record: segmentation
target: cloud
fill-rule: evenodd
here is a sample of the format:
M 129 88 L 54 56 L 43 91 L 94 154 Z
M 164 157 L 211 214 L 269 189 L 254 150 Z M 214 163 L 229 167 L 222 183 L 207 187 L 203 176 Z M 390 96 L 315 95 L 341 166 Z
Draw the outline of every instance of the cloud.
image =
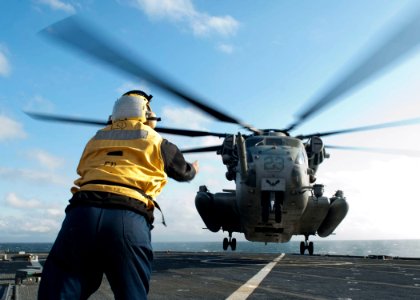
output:
M 42 165 L 42 166 L 52 170 L 53 169 L 55 169 L 59 167 L 64 163 L 63 159 L 54 156 L 50 154 L 43 150 L 32 150 L 28 152 L 29 157 L 33 158 L 34 159 Z
M 0 237 L 7 240 L 26 241 L 38 240 L 40 238 L 51 240 L 53 236 L 58 230 L 64 214 L 63 203 L 50 204 L 42 202 L 36 199 L 31 199 L 22 197 L 13 192 L 9 192 L 5 197 L 2 204 L 4 208 L 9 208 L 16 209 L 11 213 L 7 213 L 7 209 L 0 210 Z
M 4 168 L 0 167 L 0 177 L 2 180 L 17 181 L 27 181 L 39 184 L 55 185 L 62 186 L 69 186 L 69 180 L 67 180 L 54 173 L 47 173 L 44 171 L 37 171 L 29 169 L 24 169 Z
M 186 127 L 193 129 L 198 129 L 203 128 L 203 124 L 210 122 L 210 118 L 209 118 L 200 112 L 192 108 L 181 108 L 165 106 L 162 110 L 162 118 L 164 118 L 165 122 L 170 122 L 174 124 L 179 126 Z
M 218 17 L 214 17 L 203 14 L 197 14 L 197 16 L 190 21 L 193 31 L 196 35 L 201 36 L 210 34 L 214 32 L 220 35 L 225 36 L 231 36 L 235 34 L 239 26 L 239 22 L 234 19 L 234 18 L 230 16 Z
M 219 50 L 221 52 L 228 54 L 232 54 L 234 51 L 234 47 L 232 45 L 226 44 L 220 44 L 217 46 L 217 50 Z
M 367 160 L 361 158 L 362 164 L 351 170 L 331 168 L 319 176 L 320 182 L 327 184 L 325 196 L 329 196 L 337 189 L 343 190 L 350 207 L 347 217 L 337 229 L 336 234 L 342 239 L 401 238 L 420 238 L 417 227 L 412 225 L 413 220 L 416 220 L 420 205 L 416 197 L 415 188 L 417 184 L 417 170 L 414 166 L 420 166 L 420 159 L 401 156 L 390 159 L 383 157 L 381 161 L 377 154 L 377 159 Z
M 47 208 L 46 210 L 47 214 L 53 217 L 62 216 L 63 216 L 63 209 L 55 208 Z
M 63 2 L 65 1 L 55 0 L 38 0 L 37 3 L 42 4 L 48 6 L 52 9 L 54 10 L 58 10 L 63 11 L 69 13 L 75 13 L 76 11 L 76 10 L 73 5 Z
M 0 224 L 0 236 L 4 239 L 8 239 L 11 241 L 27 242 L 36 241 L 40 241 L 39 239 L 45 240 L 44 234 L 51 234 L 45 237 L 50 241 L 53 237 L 52 235 L 58 231 L 60 227 L 60 219 L 63 217 L 58 218 L 57 220 L 52 218 L 47 218 L 41 215 L 33 216 L 29 214 L 28 215 L 10 216 L 2 216 L 2 221 Z
M 12 208 L 26 210 L 30 210 L 34 217 L 38 214 L 45 215 L 49 217 L 62 217 L 64 213 L 63 208 L 56 205 L 51 206 L 50 204 L 43 203 L 36 199 L 27 199 L 23 197 L 19 196 L 15 192 L 9 192 L 5 197 L 4 202 L 7 206 Z
M 41 96 L 37 95 L 33 97 L 26 103 L 26 104 L 24 109 L 28 111 L 32 111 L 36 110 L 46 112 L 53 112 L 54 110 L 54 104 L 50 101 Z
M 27 135 L 23 128 L 22 124 L 6 116 L 2 115 L 0 115 L 0 141 L 7 140 L 7 139 L 26 138 Z
M 143 11 L 149 16 L 153 18 L 166 18 L 172 22 L 188 24 L 187 25 L 196 36 L 204 36 L 212 34 L 215 34 L 227 37 L 236 34 L 240 24 L 237 20 L 230 16 L 211 16 L 206 13 L 198 11 L 194 6 L 192 0 L 133 0 L 132 3 L 138 8 Z
M 191 187 L 175 183 L 177 186 L 176 188 L 171 186 L 167 187 L 164 193 L 159 196 L 158 201 L 166 220 L 168 227 L 161 227 L 161 217 L 159 212 L 155 211 L 155 224 L 157 227 L 154 233 L 154 241 L 165 240 L 180 240 L 180 236 L 182 241 L 194 239 L 195 236 L 203 233 L 203 223 L 195 208 L 194 201 L 196 189 Z M 178 217 L 178 216 L 183 215 L 181 223 Z
M 38 200 L 32 199 L 26 199 L 20 198 L 14 193 L 8 193 L 6 196 L 5 200 L 6 204 L 14 208 L 23 208 L 27 209 L 34 208 L 38 208 L 42 205 L 41 204 Z
M 6 55 L 6 50 L 0 43 L 0 76 L 4 76 L 5 77 L 9 75 L 11 71 L 11 67 Z
M 138 5 L 137 6 L 146 12 L 149 16 L 160 17 L 168 17 L 175 20 L 179 20 L 186 17 L 190 16 L 190 17 L 196 13 L 194 6 L 190 0 L 137 0 L 132 2 Z

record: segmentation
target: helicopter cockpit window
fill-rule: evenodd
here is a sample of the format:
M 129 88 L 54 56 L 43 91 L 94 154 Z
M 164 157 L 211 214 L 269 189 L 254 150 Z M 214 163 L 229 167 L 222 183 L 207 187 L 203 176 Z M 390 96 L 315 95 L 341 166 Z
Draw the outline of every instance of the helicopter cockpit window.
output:
M 297 140 L 284 137 L 251 137 L 253 138 L 248 138 L 246 141 L 246 146 L 247 148 L 255 146 L 287 146 L 297 148 L 301 146 L 301 145 Z
M 283 140 L 279 138 L 266 138 L 265 141 L 265 145 L 270 146 L 279 146 L 283 145 Z
M 300 151 L 299 151 L 295 161 L 295 163 L 301 165 L 305 163 L 305 157 L 304 150 L 302 147 Z
M 280 137 L 276 137 L 274 138 L 265 138 L 265 142 L 264 144 L 268 146 L 286 146 L 293 147 L 295 148 L 300 147 L 300 143 L 297 141 L 296 140 L 283 137 L 279 138 Z
M 253 138 L 248 138 L 246 141 L 246 145 L 247 149 L 248 147 L 257 146 L 257 144 L 258 144 L 264 140 L 264 138 L 262 137 L 251 137 Z

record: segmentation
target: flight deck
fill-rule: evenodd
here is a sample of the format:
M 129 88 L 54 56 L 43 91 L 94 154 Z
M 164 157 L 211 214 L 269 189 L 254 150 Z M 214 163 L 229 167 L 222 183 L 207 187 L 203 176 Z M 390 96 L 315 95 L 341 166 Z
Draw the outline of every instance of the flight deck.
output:
M 155 252 L 154 270 L 152 275 L 149 299 L 344 299 L 420 299 L 420 259 L 382 256 L 347 256 L 280 254 L 267 254 L 228 252 L 216 252 L 212 253 L 196 252 Z M 36 299 L 39 278 L 29 276 L 20 282 L 16 281 L 17 270 L 29 267 L 27 262 L 5 260 L 0 262 L 0 300 L 19 299 Z M 101 288 L 89 299 L 115 299 L 105 276 Z M 45 256 L 39 254 L 41 265 Z

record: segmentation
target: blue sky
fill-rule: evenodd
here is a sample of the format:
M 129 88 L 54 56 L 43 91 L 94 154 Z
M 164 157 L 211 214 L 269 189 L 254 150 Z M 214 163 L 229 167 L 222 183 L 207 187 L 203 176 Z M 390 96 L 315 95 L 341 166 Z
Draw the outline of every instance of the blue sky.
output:
M 236 126 L 217 122 L 142 80 L 127 76 L 43 39 L 37 32 L 54 23 L 76 13 L 96 25 L 99 34 L 110 36 L 115 46 L 134 54 L 216 107 L 259 128 L 282 128 L 291 123 L 296 113 L 326 88 L 357 60 L 358 56 L 394 29 L 417 8 L 415 1 L 265 1 L 121 0 L 95 1 L 33 0 L 19 1 L 5 0 L 0 2 L 0 199 L 0 242 L 53 241 L 61 224 L 73 181 L 77 178 L 76 167 L 86 141 L 96 132 L 97 128 L 35 121 L 24 114 L 22 110 L 27 110 L 106 120 L 117 97 L 129 89 L 140 88 L 154 95 L 153 108 L 163 120 L 162 126 L 235 133 L 241 129 Z M 318 181 L 326 185 L 327 197 L 339 189 L 344 190 L 351 211 L 331 239 L 377 239 L 420 238 L 418 215 L 420 208 L 418 186 L 420 157 L 330 150 L 331 157 L 319 168 Z M 420 53 L 418 48 L 385 72 L 354 91 L 340 98 L 340 102 L 311 119 L 293 133 L 298 134 L 360 126 L 420 116 L 420 84 Z M 153 233 L 153 241 L 194 240 L 221 240 L 226 234 L 206 232 L 194 205 L 194 197 L 199 186 L 205 184 L 213 192 L 235 187 L 224 179 L 224 168 L 217 154 L 187 155 L 189 161 L 200 160 L 201 172 L 192 183 L 170 182 L 158 200 L 164 212 L 168 228 L 157 223 Z M 419 125 L 326 138 L 326 144 L 420 150 Z M 183 148 L 221 143 L 217 138 L 190 139 L 172 136 L 165 136 Z

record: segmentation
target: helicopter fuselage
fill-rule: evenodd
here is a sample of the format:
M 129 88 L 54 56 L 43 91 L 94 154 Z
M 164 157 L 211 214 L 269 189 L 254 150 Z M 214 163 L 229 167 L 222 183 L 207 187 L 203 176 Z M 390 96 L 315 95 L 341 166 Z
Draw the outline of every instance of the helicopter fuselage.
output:
M 332 233 L 345 216 L 349 207 L 342 193 L 333 200 L 339 199 L 331 210 L 332 201 L 322 195 L 323 185 L 312 185 L 317 167 L 326 155 L 320 139 L 315 139 L 315 146 L 310 143 L 304 145 L 300 139 L 294 138 L 281 133 L 272 133 L 265 135 L 257 135 L 244 138 L 239 134 L 235 137 L 227 137 L 219 153 L 228 169 L 225 177 L 236 182 L 236 189 L 213 194 L 208 191 L 206 187 L 201 187 L 196 197 L 196 207 L 208 229 L 216 233 L 221 229 L 230 233 L 235 232 L 242 232 L 247 240 L 258 242 L 288 242 L 293 235 L 314 235 L 322 228 L 321 236 L 326 236 Z
M 309 194 L 305 187 L 309 187 L 308 160 L 303 144 L 297 139 L 284 136 L 261 136 L 247 139 L 248 176 L 244 181 L 240 172 L 237 173 L 236 186 L 236 201 L 242 221 L 242 228 L 246 238 L 251 241 L 270 242 L 288 242 L 307 204 Z

